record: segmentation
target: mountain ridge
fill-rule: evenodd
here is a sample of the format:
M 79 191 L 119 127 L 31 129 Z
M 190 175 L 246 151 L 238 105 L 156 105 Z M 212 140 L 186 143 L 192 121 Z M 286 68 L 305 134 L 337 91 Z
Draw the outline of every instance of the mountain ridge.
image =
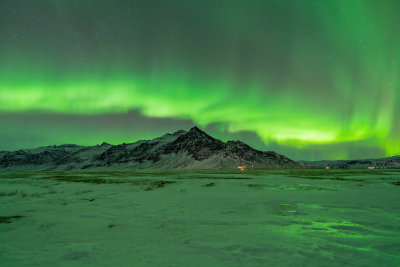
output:
M 259 168 L 271 168 L 275 169 L 288 168 L 304 168 L 305 165 L 272 151 L 259 151 L 240 141 L 232 141 L 224 142 L 209 135 L 195 126 L 188 131 L 180 130 L 173 133 L 168 133 L 152 140 L 142 140 L 132 143 L 125 143 L 117 145 L 111 145 L 105 142 L 100 145 L 90 146 L 82 146 L 71 144 L 56 146 L 49 146 L 8 152 L 2 151 L 0 155 L 0 169 L 7 170 L 77 170 L 116 169 L 121 170 L 144 169 L 184 169 L 188 170 L 195 169 L 233 169 L 239 166 Z
M 382 158 L 370 159 L 362 159 L 340 160 L 329 160 L 309 161 L 305 161 L 303 160 L 297 161 L 313 168 L 325 168 L 348 169 L 364 169 L 368 168 L 375 169 L 395 169 L 400 168 L 400 155 L 395 156 Z

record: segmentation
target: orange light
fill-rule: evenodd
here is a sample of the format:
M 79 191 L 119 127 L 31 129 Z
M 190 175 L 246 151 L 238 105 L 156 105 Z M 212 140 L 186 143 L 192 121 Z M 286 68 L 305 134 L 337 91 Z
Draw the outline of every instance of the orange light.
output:
M 241 170 L 242 171 L 248 167 L 244 166 L 240 165 L 241 166 L 237 166 L 236 168 Z

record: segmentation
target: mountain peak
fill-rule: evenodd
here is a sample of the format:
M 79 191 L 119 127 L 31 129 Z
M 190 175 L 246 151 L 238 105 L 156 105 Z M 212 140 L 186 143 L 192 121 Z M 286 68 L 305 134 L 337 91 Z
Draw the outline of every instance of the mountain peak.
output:
M 212 141 L 216 140 L 216 139 L 212 137 L 205 132 L 201 130 L 201 129 L 196 126 L 193 127 L 185 134 L 181 137 L 185 136 L 184 138 L 195 139 L 199 139 L 214 140 Z M 219 140 L 218 140 L 218 141 L 222 142 Z
M 195 126 L 193 127 L 188 131 L 191 133 L 196 133 L 194 132 L 201 133 L 205 133 L 201 130 L 196 126 Z

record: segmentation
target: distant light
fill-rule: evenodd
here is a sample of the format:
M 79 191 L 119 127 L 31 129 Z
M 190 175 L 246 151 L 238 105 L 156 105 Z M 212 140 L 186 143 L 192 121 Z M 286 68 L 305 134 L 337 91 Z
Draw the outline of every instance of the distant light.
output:
M 240 171 L 245 171 L 243 170 L 247 168 L 248 167 L 241 165 L 240 165 L 235 168 L 242 170 Z

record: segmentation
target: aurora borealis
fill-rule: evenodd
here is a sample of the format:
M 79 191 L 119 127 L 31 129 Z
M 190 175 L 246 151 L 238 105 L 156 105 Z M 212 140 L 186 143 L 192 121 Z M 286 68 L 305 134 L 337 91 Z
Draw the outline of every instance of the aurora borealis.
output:
M 259 149 L 277 151 L 295 159 L 342 159 L 390 156 L 400 154 L 400 125 L 397 120 L 400 114 L 400 35 L 398 31 L 400 3 L 394 0 L 333 0 L 246 0 L 236 1 L 176 0 L 110 1 L 36 0 L 1 0 L 0 8 L 0 151 L 45 145 L 68 143 L 92 145 L 106 141 L 115 144 L 153 138 L 165 133 L 198 125 L 214 136 L 224 140 L 239 139 Z

